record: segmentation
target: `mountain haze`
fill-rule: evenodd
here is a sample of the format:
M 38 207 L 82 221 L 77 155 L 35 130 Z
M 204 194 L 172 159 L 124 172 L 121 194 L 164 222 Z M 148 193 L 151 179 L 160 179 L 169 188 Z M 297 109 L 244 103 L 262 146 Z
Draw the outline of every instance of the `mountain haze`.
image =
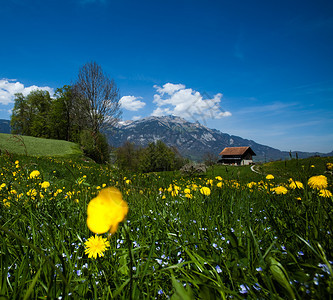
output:
M 221 151 L 226 147 L 246 146 L 250 146 L 256 154 L 254 161 L 265 161 L 283 159 L 289 157 L 289 152 L 283 151 L 264 145 L 259 144 L 252 140 L 245 139 L 240 137 L 227 134 L 215 129 L 211 129 L 204 126 L 197 122 L 193 123 L 179 117 L 173 116 L 167 116 L 157 117 L 153 116 L 134 121 L 128 121 L 120 122 L 117 127 L 106 132 L 109 144 L 115 147 L 119 147 L 127 141 L 131 142 L 138 146 L 145 146 L 150 143 L 160 140 L 169 146 L 174 146 L 178 149 L 182 156 L 195 160 L 200 160 L 205 154 L 209 153 L 218 156 Z M 319 153 L 314 153 L 298 152 L 298 157 L 302 158 L 321 154 Z M 295 157 L 295 152 L 292 156 Z

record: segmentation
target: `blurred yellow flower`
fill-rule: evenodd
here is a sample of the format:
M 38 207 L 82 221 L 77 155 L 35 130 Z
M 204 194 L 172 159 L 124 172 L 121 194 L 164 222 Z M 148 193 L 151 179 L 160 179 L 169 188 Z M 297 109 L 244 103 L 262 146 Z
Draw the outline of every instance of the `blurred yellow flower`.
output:
M 325 189 L 321 189 L 319 192 L 319 196 L 324 197 L 328 197 L 326 198 L 332 197 L 332 194 L 329 190 Z
M 95 233 L 99 234 L 104 233 L 110 231 L 112 234 L 116 232 L 118 227 L 119 223 L 123 221 L 126 216 L 128 212 L 128 205 L 122 198 L 121 192 L 115 188 L 105 188 L 93 199 L 89 203 L 87 209 L 87 225 L 90 230 Z
M 46 181 L 44 181 L 41 185 L 41 186 L 43 189 L 47 189 L 50 185 L 50 183 Z
M 106 238 L 102 238 L 102 236 L 98 236 L 96 235 L 91 237 L 84 243 L 85 245 L 85 254 L 88 254 L 88 258 L 92 258 L 96 259 L 98 254 L 99 258 L 100 257 L 104 256 L 104 252 L 110 247 L 110 243 Z
M 217 183 L 217 187 L 222 188 L 223 183 L 221 182 L 223 181 L 221 181 Z
M 275 178 L 274 177 L 272 174 L 268 174 L 266 177 L 267 180 L 271 180 Z
M 125 181 L 126 184 L 131 184 L 131 180 L 128 179 L 126 180 Z
M 322 189 L 326 189 L 328 185 L 327 180 L 327 178 L 323 175 L 319 175 L 317 176 L 313 176 L 309 178 L 308 183 L 308 184 L 311 188 L 320 190 Z
M 221 176 L 218 176 L 214 178 L 218 180 L 221 181 L 222 181 L 222 177 Z
M 188 193 L 184 195 L 186 196 L 184 197 L 191 199 L 193 198 L 193 195 L 189 193 Z
M 329 170 L 333 170 L 333 163 L 327 163 L 326 165 L 326 169 Z
M 252 181 L 253 182 L 247 183 L 247 187 L 251 189 L 252 188 L 257 185 L 257 183 Z
M 213 185 L 213 181 L 214 180 L 211 179 L 207 180 L 206 185 Z
M 177 189 L 172 191 L 171 192 L 171 196 L 174 197 L 178 195 L 179 191 Z
M 290 185 L 288 186 L 292 189 L 304 189 L 303 183 L 299 181 L 295 181 L 291 178 L 289 179 Z
M 41 173 L 37 170 L 35 170 L 31 172 L 29 176 L 30 179 L 37 178 L 40 174 Z
M 37 191 L 34 189 L 30 189 L 27 193 L 28 196 L 35 197 L 37 195 Z
M 287 194 L 288 190 L 284 187 L 283 186 L 279 186 L 272 189 L 272 191 L 273 191 L 277 194 Z
M 201 194 L 206 195 L 204 196 L 208 196 L 212 193 L 211 192 L 210 188 L 206 187 L 202 187 L 200 190 Z
M 190 194 L 191 192 L 192 191 L 188 188 L 185 188 L 184 191 L 185 194 Z

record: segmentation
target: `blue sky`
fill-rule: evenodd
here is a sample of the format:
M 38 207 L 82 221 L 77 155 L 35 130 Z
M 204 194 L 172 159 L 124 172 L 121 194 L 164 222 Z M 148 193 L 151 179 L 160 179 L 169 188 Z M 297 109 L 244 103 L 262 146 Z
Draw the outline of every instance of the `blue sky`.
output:
M 278 1 L 146 0 L 139 1 L 129 0 L 1 0 L 0 15 L 1 34 L 0 55 L 0 118 L 9 120 L 15 92 L 27 93 L 36 88 L 47 89 L 52 93 L 56 88 L 71 84 L 76 78 L 79 68 L 89 61 L 96 61 L 110 77 L 114 79 L 120 89 L 124 120 L 141 118 L 152 115 L 175 114 L 219 130 L 283 150 L 330 152 L 333 148 L 333 1 L 283 0 Z

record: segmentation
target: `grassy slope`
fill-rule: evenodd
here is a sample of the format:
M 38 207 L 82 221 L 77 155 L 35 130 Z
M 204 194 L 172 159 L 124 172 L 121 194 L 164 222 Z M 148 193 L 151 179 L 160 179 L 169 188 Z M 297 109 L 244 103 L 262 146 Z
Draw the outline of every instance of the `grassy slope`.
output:
M 333 157 L 311 157 L 309 158 L 296 160 L 296 159 L 289 160 L 283 161 L 277 161 L 264 164 L 259 166 L 259 170 L 265 174 L 272 174 L 276 177 L 287 178 L 287 179 L 296 175 L 300 177 L 304 176 L 305 174 L 310 175 L 317 175 L 324 174 L 326 170 L 326 163 L 333 162 Z
M 0 147 L 1 151 L 7 151 L 11 153 L 26 154 L 32 156 L 59 156 L 78 155 L 82 154 L 82 152 L 77 144 L 70 142 L 59 140 L 48 139 L 38 138 L 27 136 L 22 136 L 0 133 Z

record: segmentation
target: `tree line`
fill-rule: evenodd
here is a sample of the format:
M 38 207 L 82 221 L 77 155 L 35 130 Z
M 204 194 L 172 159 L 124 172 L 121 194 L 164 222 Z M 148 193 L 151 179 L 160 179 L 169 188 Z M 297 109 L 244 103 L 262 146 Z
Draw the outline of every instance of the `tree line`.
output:
M 178 170 L 189 161 L 183 158 L 175 147 L 169 147 L 164 143 L 160 140 L 150 143 L 145 147 L 138 147 L 134 144 L 130 142 L 126 142 L 120 147 L 115 150 L 115 159 L 118 166 L 122 169 L 137 172 L 150 172 L 169 171 Z

